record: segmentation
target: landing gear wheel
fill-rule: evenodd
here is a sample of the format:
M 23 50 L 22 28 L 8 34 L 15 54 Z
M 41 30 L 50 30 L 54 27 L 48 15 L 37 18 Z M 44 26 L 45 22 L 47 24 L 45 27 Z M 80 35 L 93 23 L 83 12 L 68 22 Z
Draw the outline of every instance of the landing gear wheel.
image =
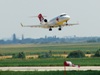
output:
M 68 23 L 65 24 L 68 25 Z
M 60 31 L 61 31 L 61 28 L 57 29 Z
M 67 21 L 66 20 L 66 25 L 68 25 Z
M 50 31 L 52 31 L 51 27 L 49 30 Z

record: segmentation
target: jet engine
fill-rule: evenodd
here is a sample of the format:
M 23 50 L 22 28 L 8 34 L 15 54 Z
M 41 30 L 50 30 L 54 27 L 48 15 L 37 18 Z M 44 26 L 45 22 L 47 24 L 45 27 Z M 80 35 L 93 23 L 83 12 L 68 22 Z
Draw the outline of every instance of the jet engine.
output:
M 47 23 L 48 22 L 47 19 L 43 19 L 45 20 L 43 21 Z

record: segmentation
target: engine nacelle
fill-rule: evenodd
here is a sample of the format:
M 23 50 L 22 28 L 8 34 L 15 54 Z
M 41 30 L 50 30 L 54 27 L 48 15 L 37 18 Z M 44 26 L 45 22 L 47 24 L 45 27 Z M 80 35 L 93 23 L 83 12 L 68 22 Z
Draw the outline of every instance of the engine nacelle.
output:
M 48 22 L 47 19 L 44 19 L 44 22 Z

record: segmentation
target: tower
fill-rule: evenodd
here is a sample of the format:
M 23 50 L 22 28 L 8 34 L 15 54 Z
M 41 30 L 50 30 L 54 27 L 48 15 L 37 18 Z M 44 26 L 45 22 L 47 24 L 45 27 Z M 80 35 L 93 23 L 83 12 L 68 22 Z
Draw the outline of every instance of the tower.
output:
M 13 34 L 13 42 L 15 43 L 17 39 L 16 38 L 16 34 Z
M 24 39 L 24 35 L 22 33 L 22 42 Z

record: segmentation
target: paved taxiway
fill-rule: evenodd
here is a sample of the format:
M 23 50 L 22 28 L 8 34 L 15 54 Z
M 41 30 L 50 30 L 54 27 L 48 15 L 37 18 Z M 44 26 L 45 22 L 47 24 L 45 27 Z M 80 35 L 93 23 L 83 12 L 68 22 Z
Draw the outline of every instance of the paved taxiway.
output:
M 0 70 L 3 71 L 55 71 L 59 70 L 60 71 L 64 70 L 64 67 L 62 66 L 59 67 L 57 66 L 53 67 L 0 67 Z M 100 66 L 83 66 L 79 68 L 77 67 L 66 67 L 66 70 L 84 70 L 82 71 L 89 70 L 99 70 L 100 72 Z

